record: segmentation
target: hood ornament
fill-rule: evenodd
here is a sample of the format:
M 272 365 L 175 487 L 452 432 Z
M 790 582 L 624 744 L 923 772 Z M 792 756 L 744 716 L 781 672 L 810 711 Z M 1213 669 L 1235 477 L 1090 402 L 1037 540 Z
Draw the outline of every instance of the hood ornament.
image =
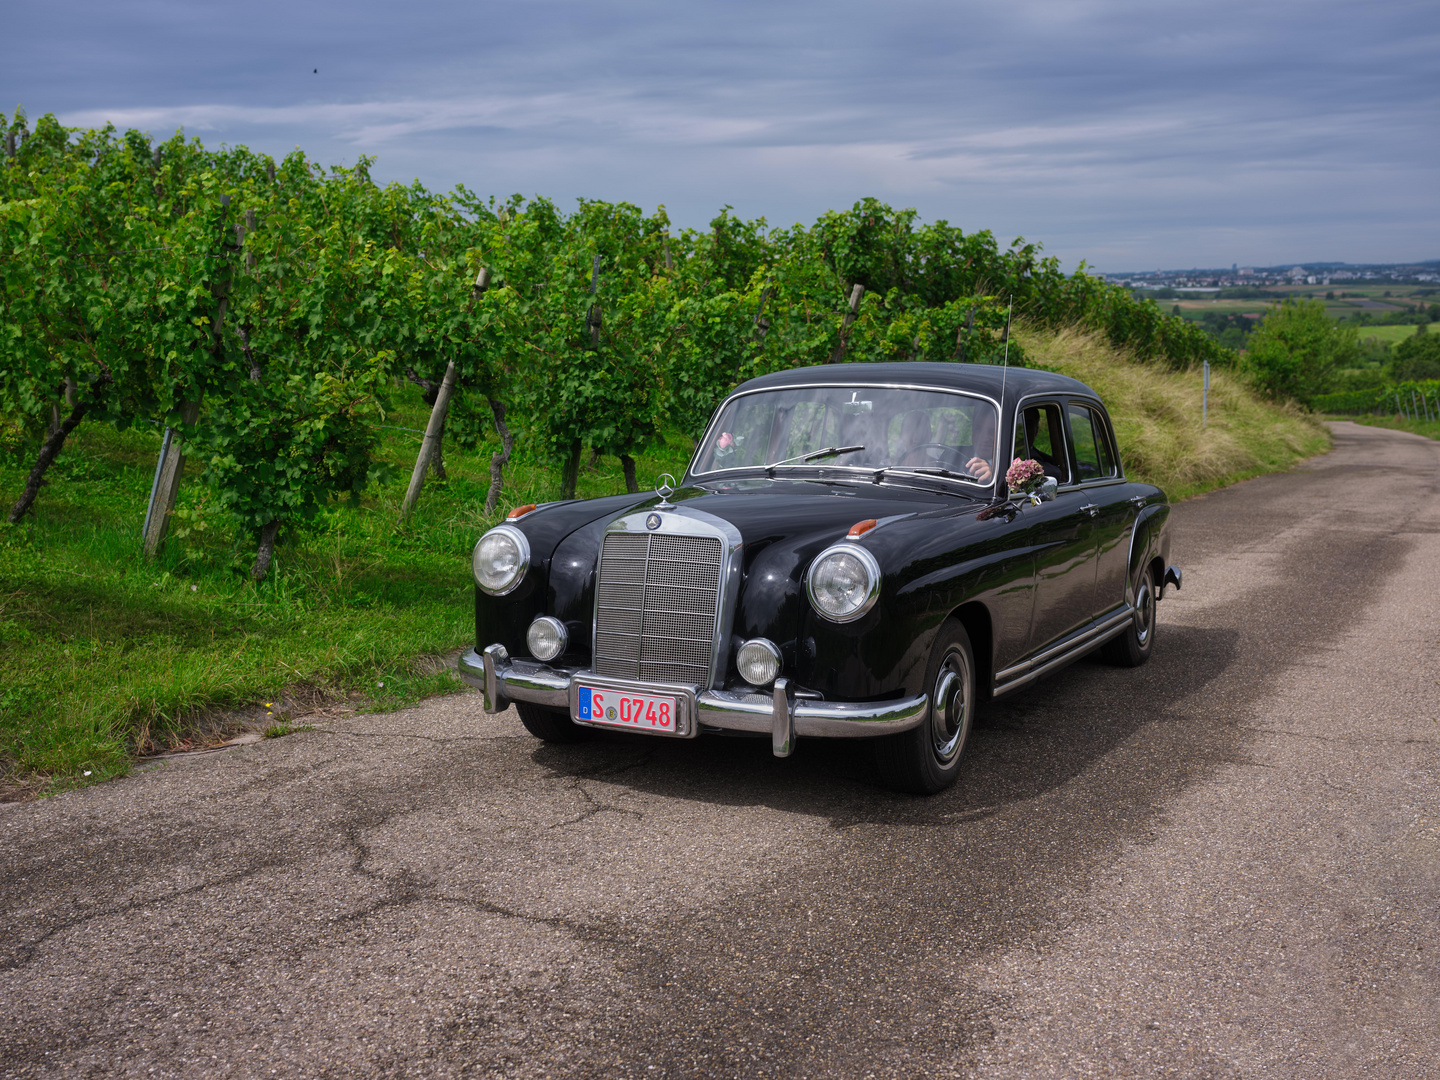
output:
M 673 507 L 668 500 L 675 490 L 675 477 L 668 473 L 661 473 L 658 479 L 655 491 L 660 496 L 661 502 L 657 505 L 657 509 L 665 509 Z

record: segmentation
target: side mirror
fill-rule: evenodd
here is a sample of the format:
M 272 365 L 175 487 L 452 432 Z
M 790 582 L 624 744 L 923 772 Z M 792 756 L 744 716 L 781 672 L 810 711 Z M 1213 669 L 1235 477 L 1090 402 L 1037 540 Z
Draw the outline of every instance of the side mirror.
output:
M 1038 506 L 1047 501 L 1052 501 L 1056 498 L 1058 487 L 1058 480 L 1053 477 L 1045 477 L 1040 486 L 1032 491 L 1023 493 L 1019 497 L 1022 506 L 1028 501 L 1029 505 Z

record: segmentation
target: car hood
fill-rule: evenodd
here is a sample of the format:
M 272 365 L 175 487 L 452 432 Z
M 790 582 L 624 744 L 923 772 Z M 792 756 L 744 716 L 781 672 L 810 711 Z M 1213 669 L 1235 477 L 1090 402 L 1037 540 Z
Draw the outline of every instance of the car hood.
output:
M 692 485 L 675 490 L 668 502 L 726 520 L 738 530 L 746 547 L 747 565 L 763 549 L 778 544 L 809 546 L 816 542 L 823 546 L 843 539 L 850 526 L 870 518 L 884 524 L 918 516 L 947 515 L 977 506 L 977 501 L 946 492 L 843 481 L 754 478 Z M 656 496 L 635 509 L 649 509 L 661 502 Z

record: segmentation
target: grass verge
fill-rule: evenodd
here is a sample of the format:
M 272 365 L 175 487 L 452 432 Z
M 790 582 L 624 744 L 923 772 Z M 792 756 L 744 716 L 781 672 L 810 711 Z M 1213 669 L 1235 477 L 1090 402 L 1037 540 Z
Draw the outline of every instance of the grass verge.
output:
M 159 442 L 158 433 L 81 425 L 53 469 L 33 513 L 18 526 L 0 525 L 0 800 L 123 776 L 137 755 L 220 739 L 242 726 L 278 738 L 311 708 L 341 701 L 356 709 L 386 711 L 459 686 L 445 659 L 472 641 L 473 615 L 469 554 L 475 539 L 510 506 L 557 498 L 559 469 L 517 452 L 499 513 L 483 514 L 491 445 L 466 453 L 447 447 L 448 481 L 429 480 L 416 515 L 402 528 L 395 522 L 420 435 L 427 413 L 409 391 L 390 421 L 379 456 L 395 466 L 395 482 L 372 490 L 360 504 L 334 506 L 312 525 L 283 536 L 269 579 L 257 588 L 245 576 L 254 551 L 211 511 L 205 488 L 192 478 L 181 491 L 175 535 L 153 563 L 140 557 L 139 536 Z M 1166 372 L 1130 362 L 1092 335 L 1016 331 L 1035 364 L 1078 377 L 1098 390 L 1114 416 L 1127 471 L 1159 484 L 1175 499 L 1293 464 L 1326 448 L 1328 436 L 1319 422 L 1293 408 L 1262 403 L 1226 372 L 1214 373 L 1209 426 L 1200 428 L 1199 374 Z M 665 471 L 681 476 L 692 446 L 676 437 L 637 463 L 642 488 Z M 580 475 L 580 496 L 608 494 L 624 490 L 618 460 L 590 460 Z M 12 498 L 22 485 L 28 462 L 0 460 L 0 493 Z

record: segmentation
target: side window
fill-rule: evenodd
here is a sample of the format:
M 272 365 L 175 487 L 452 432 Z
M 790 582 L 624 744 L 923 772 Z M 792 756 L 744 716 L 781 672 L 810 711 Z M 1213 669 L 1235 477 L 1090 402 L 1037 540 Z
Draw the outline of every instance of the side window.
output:
M 1072 444 L 1074 448 L 1079 482 L 1110 478 L 1118 475 L 1103 419 L 1089 407 L 1071 403 L 1067 408 Z
M 1017 424 L 1014 457 L 1037 460 L 1043 468 L 1047 477 L 1055 477 L 1061 486 L 1069 483 L 1069 470 L 1059 404 L 1044 403 L 1026 406 L 1021 412 L 1021 422 Z

